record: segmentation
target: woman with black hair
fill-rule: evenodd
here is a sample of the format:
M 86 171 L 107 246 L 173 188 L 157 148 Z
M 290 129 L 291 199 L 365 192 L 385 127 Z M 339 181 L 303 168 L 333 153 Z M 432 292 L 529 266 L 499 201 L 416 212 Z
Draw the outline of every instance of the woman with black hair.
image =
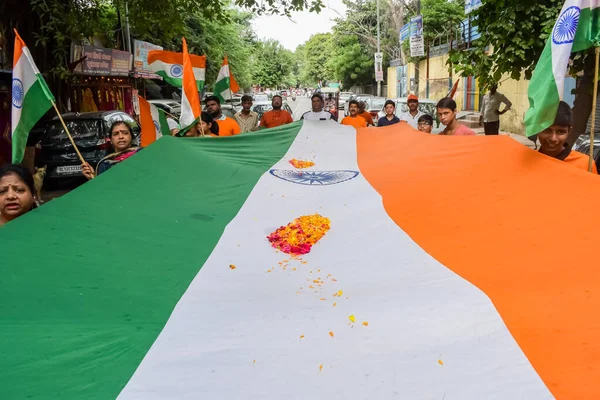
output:
M 97 176 L 141 150 L 142 147 L 132 146 L 133 139 L 134 139 L 132 131 L 128 124 L 123 121 L 115 121 L 110 128 L 110 140 L 114 150 L 115 151 L 102 159 L 97 165 L 95 172 L 89 163 L 85 162 L 82 165 L 82 172 L 85 177 L 92 180 L 95 176 Z
M 10 164 L 0 168 L 0 226 L 1 226 L 13 220 L 35 208 L 34 191 L 34 181 L 32 176 L 28 169 L 18 165 Z
M 212 115 L 207 112 L 202 112 L 199 121 L 197 125 L 198 136 L 219 136 L 219 126 L 214 119 Z

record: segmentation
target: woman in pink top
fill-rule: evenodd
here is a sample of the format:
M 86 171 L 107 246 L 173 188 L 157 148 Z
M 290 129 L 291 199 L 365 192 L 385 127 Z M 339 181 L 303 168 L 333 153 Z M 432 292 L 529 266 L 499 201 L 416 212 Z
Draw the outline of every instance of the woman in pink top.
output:
M 474 131 L 458 122 L 456 118 L 456 102 L 450 98 L 444 98 L 438 102 L 436 107 L 438 116 L 440 120 L 446 127 L 439 135 L 452 135 L 461 136 L 476 135 Z

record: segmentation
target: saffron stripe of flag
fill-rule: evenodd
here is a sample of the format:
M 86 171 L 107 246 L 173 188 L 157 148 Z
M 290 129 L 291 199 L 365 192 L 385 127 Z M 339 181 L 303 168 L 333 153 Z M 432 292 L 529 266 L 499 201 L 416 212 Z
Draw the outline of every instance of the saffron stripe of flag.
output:
M 183 53 L 160 50 L 153 50 L 148 53 L 148 62 L 149 68 L 160 76 L 168 83 L 176 87 L 182 87 L 183 83 Z M 196 81 L 198 91 L 202 91 L 205 83 L 206 63 L 206 56 L 201 56 L 190 54 L 190 58 Z

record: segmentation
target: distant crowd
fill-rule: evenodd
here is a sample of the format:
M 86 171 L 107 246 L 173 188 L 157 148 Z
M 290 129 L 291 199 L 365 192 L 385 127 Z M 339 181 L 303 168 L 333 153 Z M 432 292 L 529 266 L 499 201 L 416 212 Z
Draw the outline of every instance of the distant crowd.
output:
M 260 119 L 255 111 L 251 110 L 253 102 L 251 96 L 243 96 L 242 101 L 242 109 L 232 118 L 223 115 L 220 98 L 213 96 L 206 98 L 206 110 L 201 113 L 198 123 L 182 132 L 175 121 L 170 121 L 171 134 L 175 136 L 194 137 L 212 137 L 231 136 L 253 131 L 277 127 L 293 122 L 293 116 L 287 111 L 282 109 L 283 99 L 280 95 L 273 95 L 272 100 L 272 109 L 264 113 Z M 36 194 L 40 197 L 41 181 L 37 184 L 29 170 L 21 165 L 9 165 L 0 168 L 0 227 L 37 207 Z M 541 144 L 540 153 L 562 161 L 578 168 L 588 170 L 589 156 L 570 149 L 566 144 L 572 125 L 572 111 L 568 104 L 560 102 L 553 125 L 538 134 L 538 138 Z M 93 179 L 143 149 L 133 143 L 135 138 L 130 126 L 122 121 L 116 121 L 110 128 L 110 141 L 113 152 L 102 160 L 94 167 L 85 161 L 82 166 L 82 174 L 89 179 Z M 404 123 L 424 133 L 431 133 L 435 120 L 432 116 L 419 111 L 419 98 L 411 94 L 407 100 L 408 111 L 396 116 L 396 103 L 391 100 L 387 100 L 384 107 L 385 115 L 378 120 L 378 128 Z M 436 104 L 438 121 L 446 127 L 439 135 L 458 136 L 476 135 L 474 131 L 461 123 L 457 118 L 457 104 L 452 98 L 443 98 Z M 484 126 L 486 134 L 494 135 L 498 133 L 499 126 L 498 117 L 510 109 L 510 102 L 504 97 L 496 96 L 497 92 L 493 89 L 484 98 L 481 114 L 481 122 Z M 350 100 L 347 105 L 349 113 L 340 123 L 358 128 L 364 128 L 375 125 L 369 112 L 365 111 L 364 105 L 355 100 Z M 300 119 L 312 121 L 337 120 L 330 111 L 324 111 L 325 99 L 319 94 L 311 94 L 311 110 L 304 113 Z M 502 112 L 497 107 L 503 102 L 507 105 Z M 597 174 L 595 163 L 592 170 Z

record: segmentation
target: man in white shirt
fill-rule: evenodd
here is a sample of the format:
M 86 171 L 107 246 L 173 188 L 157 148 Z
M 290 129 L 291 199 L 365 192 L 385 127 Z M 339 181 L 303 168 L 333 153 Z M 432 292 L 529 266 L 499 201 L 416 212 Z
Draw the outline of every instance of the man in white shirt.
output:
M 401 122 L 403 121 L 407 123 L 415 129 L 418 129 L 418 121 L 420 117 L 425 114 L 418 110 L 418 98 L 415 94 L 410 94 L 407 99 L 408 111 L 401 114 L 399 118 Z
M 302 115 L 301 119 L 304 120 L 314 121 L 325 120 L 335 120 L 335 117 L 331 113 L 327 111 L 323 111 L 324 102 L 322 98 L 319 94 L 313 94 L 311 98 L 312 106 L 312 110 L 307 112 Z
M 480 120 L 480 125 L 484 126 L 485 135 L 499 135 L 499 116 L 502 115 L 512 108 L 512 103 L 507 98 L 507 97 L 497 91 L 497 85 L 493 84 L 490 88 L 489 93 L 484 96 L 481 107 Z M 504 111 L 499 111 L 500 106 L 503 102 L 505 105 Z

